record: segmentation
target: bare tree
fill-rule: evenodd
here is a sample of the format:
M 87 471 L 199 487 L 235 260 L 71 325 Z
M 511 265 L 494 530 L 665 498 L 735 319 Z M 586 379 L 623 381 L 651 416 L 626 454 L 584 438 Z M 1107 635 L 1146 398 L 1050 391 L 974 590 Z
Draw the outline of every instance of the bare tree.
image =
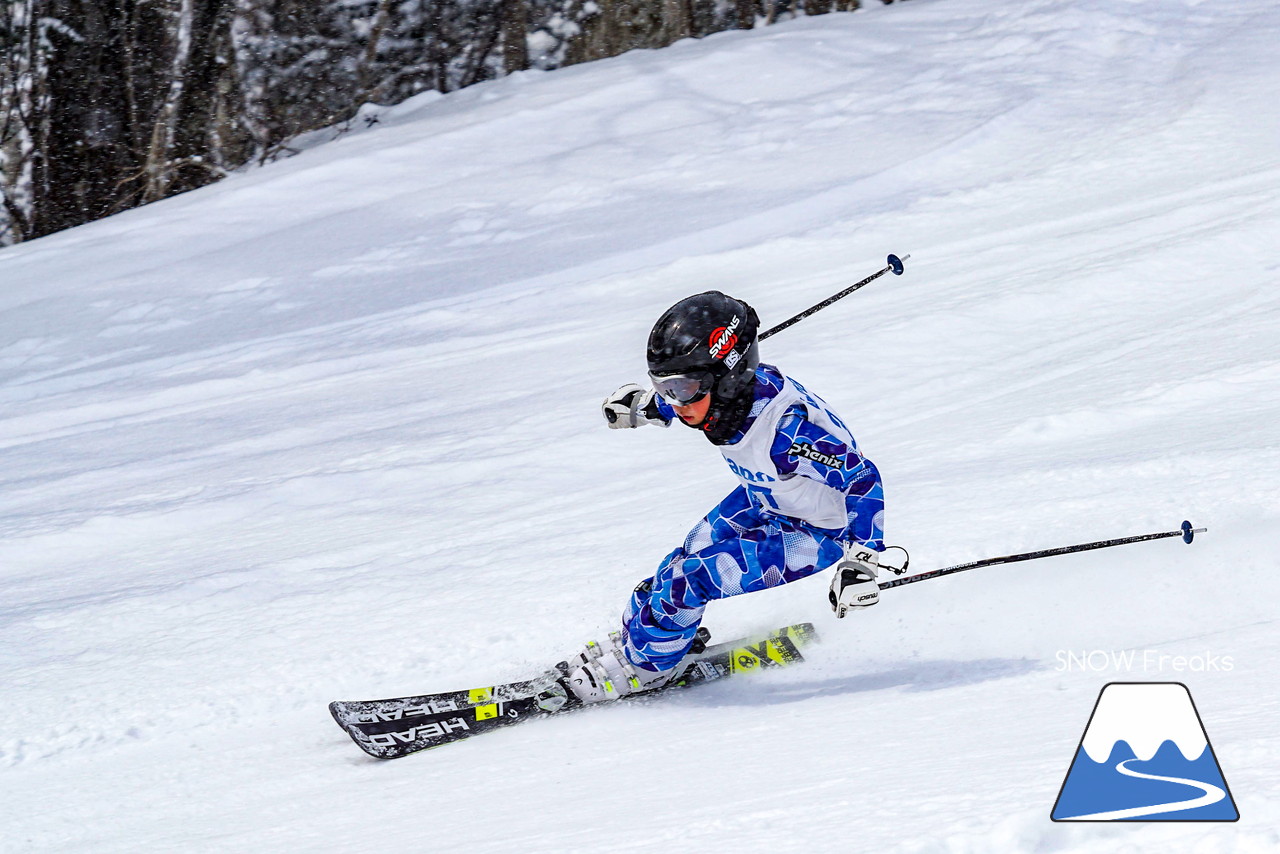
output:
M 581 7 L 584 12 L 581 34 L 574 41 L 570 48 L 567 61 L 573 63 L 593 60 L 618 55 L 632 49 L 664 47 L 679 39 L 693 35 L 693 15 L 689 0 L 596 0 Z
M 36 237 L 207 184 L 255 159 L 261 162 L 293 151 L 291 141 L 300 134 L 326 127 L 345 128 L 364 103 L 392 104 L 428 89 L 446 92 L 528 68 L 550 69 L 733 28 L 751 28 L 760 14 L 771 24 L 780 12 L 816 14 L 858 7 L 856 0 L 319 0 L 0 0 L 0 244 Z
M 3 201 L 3 214 L 0 218 L 0 243 L 21 241 L 30 233 L 30 225 L 26 202 L 33 149 L 28 126 L 38 120 L 36 114 L 43 102 L 41 82 L 43 77 L 37 70 L 36 31 L 32 20 L 33 4 L 0 1 L 0 197 Z
M 529 62 L 527 42 L 529 10 L 527 0 L 504 0 L 503 5 L 502 32 L 503 64 L 505 72 L 509 74 L 527 69 Z
M 173 151 L 178 114 L 182 103 L 191 49 L 194 0 L 178 0 L 178 7 L 174 12 L 174 21 L 167 29 L 171 36 L 172 56 L 162 99 L 156 112 L 143 170 L 145 182 L 141 198 L 144 203 L 158 200 L 166 196 L 173 165 L 170 158 Z
M 229 62 L 231 0 L 27 0 L 20 15 L 6 16 L 6 65 L 0 73 L 4 157 L 0 165 L 10 226 L 18 239 L 43 235 L 210 182 L 225 174 L 225 164 L 243 162 L 247 137 L 227 102 L 235 99 L 234 64 Z

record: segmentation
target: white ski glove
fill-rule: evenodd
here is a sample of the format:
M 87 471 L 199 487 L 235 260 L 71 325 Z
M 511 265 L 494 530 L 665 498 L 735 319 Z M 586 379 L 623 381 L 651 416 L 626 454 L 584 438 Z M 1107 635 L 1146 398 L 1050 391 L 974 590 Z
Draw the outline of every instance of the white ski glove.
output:
M 602 405 L 602 411 L 611 429 L 633 428 L 646 424 L 653 424 L 667 427 L 671 423 L 661 417 L 653 390 L 645 390 L 637 384 L 629 383 L 621 387 L 605 399 Z
M 829 593 L 829 601 L 837 618 L 844 618 L 850 609 L 871 607 L 879 602 L 879 589 L 877 580 L 879 568 L 879 554 L 873 550 L 855 543 L 849 547 L 844 557 L 836 566 Z

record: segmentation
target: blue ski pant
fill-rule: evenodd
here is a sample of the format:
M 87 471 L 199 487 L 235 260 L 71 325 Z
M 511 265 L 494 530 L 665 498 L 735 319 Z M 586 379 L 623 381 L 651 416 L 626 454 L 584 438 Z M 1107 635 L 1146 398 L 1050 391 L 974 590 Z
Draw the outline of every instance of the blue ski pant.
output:
M 844 530 L 822 529 L 792 518 L 763 513 L 752 502 L 746 488 L 738 487 L 692 528 L 683 545 L 664 558 L 656 574 L 635 587 L 623 617 L 623 635 L 626 653 L 633 663 L 654 671 L 673 668 L 690 649 L 708 601 L 761 590 L 807 577 L 833 565 L 842 557 L 846 545 L 854 541 L 882 551 L 883 492 L 878 482 L 867 494 L 849 497 L 850 523 Z

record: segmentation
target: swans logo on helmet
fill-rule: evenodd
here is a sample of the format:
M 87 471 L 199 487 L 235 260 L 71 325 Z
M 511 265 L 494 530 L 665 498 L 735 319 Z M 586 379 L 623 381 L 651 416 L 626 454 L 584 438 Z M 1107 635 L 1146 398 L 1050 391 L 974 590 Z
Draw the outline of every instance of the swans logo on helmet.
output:
M 740 318 L 735 316 L 731 323 L 725 327 L 720 327 L 711 333 L 709 340 L 709 355 L 714 359 L 723 359 L 736 344 L 738 339 L 736 332 L 740 324 Z

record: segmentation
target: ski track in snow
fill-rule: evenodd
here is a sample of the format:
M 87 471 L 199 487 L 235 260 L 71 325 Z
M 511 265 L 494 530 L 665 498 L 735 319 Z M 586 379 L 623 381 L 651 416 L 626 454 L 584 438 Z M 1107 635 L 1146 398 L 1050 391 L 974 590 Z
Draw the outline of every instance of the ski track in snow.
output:
M 312 134 L 300 155 L 189 194 L 0 252 L 0 847 L 7 851 L 317 851 L 386 848 L 611 852 L 676 847 L 713 851 L 1265 851 L 1280 848 L 1275 538 L 1280 534 L 1280 114 L 1274 101 L 1280 12 L 1268 3 L 919 0 L 710 37 L 545 74 L 532 72 L 383 109 L 374 128 Z M 531 724 L 388 764 L 367 761 L 327 716 L 327 701 L 451 689 L 521 678 L 613 627 L 628 592 L 733 483 L 715 452 L 689 430 L 606 431 L 597 407 L 608 390 L 641 376 L 649 323 L 678 297 L 713 287 L 741 296 L 776 323 L 880 267 L 887 252 L 912 253 L 906 276 L 882 279 L 768 342 L 763 355 L 831 401 L 886 477 L 887 532 L 921 570 L 996 555 L 1176 527 L 1184 517 L 1210 529 L 1189 548 L 1170 540 L 980 571 L 891 591 L 876 610 L 836 623 L 816 579 L 712 605 L 706 622 L 717 638 L 813 619 L 824 639 L 804 668 L 642 704 Z M 1048 816 L 1099 688 L 1126 678 L 1185 682 L 1192 691 L 1243 818 L 1235 824 L 1053 825 Z M 1059 672 L 1056 653 L 1097 649 L 1232 657 L 1230 670 Z

